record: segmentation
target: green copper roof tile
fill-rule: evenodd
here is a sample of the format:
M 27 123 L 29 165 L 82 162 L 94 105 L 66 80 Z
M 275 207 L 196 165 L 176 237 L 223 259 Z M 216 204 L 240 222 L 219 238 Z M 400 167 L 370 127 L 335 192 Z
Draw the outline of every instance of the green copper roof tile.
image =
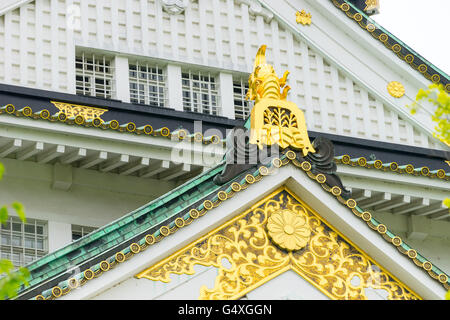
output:
M 202 198 L 208 195 L 219 187 L 212 182 L 212 178 L 218 173 L 222 171 L 225 164 L 223 163 L 178 187 L 170 193 L 160 197 L 139 208 L 80 239 L 58 250 L 51 254 L 31 263 L 27 266 L 31 273 L 30 286 L 40 283 L 57 275 L 64 272 L 70 268 L 80 264 L 134 237 L 138 234 L 142 234 L 153 226 L 158 225 L 166 219 L 177 214 Z M 125 248 L 123 252 L 125 253 L 129 252 L 129 248 Z M 141 216 L 143 220 L 138 222 L 137 221 Z M 103 241 L 96 243 L 101 238 Z

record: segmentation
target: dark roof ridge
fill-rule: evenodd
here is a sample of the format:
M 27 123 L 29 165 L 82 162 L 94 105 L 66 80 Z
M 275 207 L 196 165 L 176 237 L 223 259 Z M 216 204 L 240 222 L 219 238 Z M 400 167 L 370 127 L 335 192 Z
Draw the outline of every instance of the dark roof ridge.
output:
M 397 56 L 408 64 L 414 69 L 418 71 L 427 79 L 433 82 L 442 84 L 447 93 L 450 93 L 450 79 L 449 75 L 434 65 L 403 42 L 362 11 L 352 3 L 346 0 L 331 0 L 336 7 L 341 9 L 348 17 L 356 22 L 364 29 L 368 32 L 375 38 L 382 42 L 386 47 L 394 52 Z

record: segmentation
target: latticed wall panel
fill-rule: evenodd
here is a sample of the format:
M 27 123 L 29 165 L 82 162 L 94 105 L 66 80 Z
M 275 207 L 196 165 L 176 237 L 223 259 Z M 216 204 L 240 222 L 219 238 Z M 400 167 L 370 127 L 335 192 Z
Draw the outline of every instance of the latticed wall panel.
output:
M 8 12 L 0 19 L 0 82 L 66 92 L 75 93 L 75 70 L 74 65 L 76 46 L 100 49 L 110 53 L 119 52 L 131 56 L 159 58 L 185 63 L 190 63 L 220 70 L 229 70 L 243 74 L 252 72 L 254 55 L 261 44 L 269 44 L 266 54 L 269 63 L 273 64 L 280 77 L 285 70 L 290 70 L 289 84 L 292 88 L 288 98 L 299 106 L 305 113 L 308 129 L 369 139 L 402 143 L 423 147 L 436 147 L 432 138 L 403 119 L 395 112 L 374 97 L 305 43 L 299 34 L 293 34 L 274 18 L 270 19 L 263 15 L 254 15 L 244 0 L 190 0 L 183 14 L 171 15 L 163 10 L 161 0 L 37 0 L 15 10 Z

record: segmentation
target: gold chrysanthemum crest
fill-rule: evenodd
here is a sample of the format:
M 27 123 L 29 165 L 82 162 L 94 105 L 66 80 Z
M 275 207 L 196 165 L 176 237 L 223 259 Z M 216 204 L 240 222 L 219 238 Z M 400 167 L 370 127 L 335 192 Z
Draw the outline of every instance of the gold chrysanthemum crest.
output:
M 401 97 L 405 94 L 405 90 L 404 85 L 397 81 L 393 81 L 388 84 L 387 89 L 390 95 L 396 98 L 400 98 Z
M 267 226 L 268 233 L 274 243 L 280 247 L 290 251 L 298 250 L 306 246 L 310 238 L 311 232 L 310 228 L 308 225 L 306 216 L 298 214 L 288 209 L 285 209 L 274 212 L 268 219 Z
M 296 11 L 296 20 L 297 24 L 308 25 L 310 25 L 312 21 L 312 17 L 310 13 L 306 13 L 306 10 Z

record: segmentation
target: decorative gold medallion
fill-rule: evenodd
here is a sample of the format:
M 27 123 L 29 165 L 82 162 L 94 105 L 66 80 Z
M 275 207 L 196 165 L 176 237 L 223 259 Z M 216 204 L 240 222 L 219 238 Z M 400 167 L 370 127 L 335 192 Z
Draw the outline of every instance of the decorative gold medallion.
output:
M 306 13 L 306 11 L 304 10 L 300 11 L 297 11 L 296 14 L 296 21 L 299 25 L 300 23 L 303 25 L 310 25 L 312 21 L 312 18 L 310 13 Z
M 385 291 L 388 300 L 415 300 L 420 298 L 367 255 L 329 225 L 316 213 L 287 189 L 282 187 L 244 212 L 156 264 L 136 275 L 138 279 L 144 278 L 155 281 L 171 282 L 170 274 L 195 274 L 194 265 L 200 265 L 218 268 L 217 276 L 213 288 L 201 286 L 199 299 L 237 299 L 288 270 L 292 270 L 331 299 L 367 299 L 366 288 Z M 359 284 L 353 283 L 356 277 Z M 224 258 L 229 263 L 223 264 Z
M 387 89 L 390 95 L 396 98 L 398 98 L 402 97 L 405 93 L 405 89 L 403 85 L 399 82 L 395 81 L 393 81 L 388 84 Z
M 374 10 L 379 9 L 379 0 L 367 0 L 365 1 L 366 7 L 365 6 L 364 11 L 370 11 Z
M 304 214 L 300 215 L 292 211 L 285 209 L 273 213 L 268 219 L 267 227 L 269 235 L 275 243 L 281 247 L 290 251 L 294 250 L 298 250 L 305 247 L 310 237 L 311 232 L 307 222 L 306 216 Z
M 97 108 L 88 106 L 78 105 L 60 102 L 51 101 L 51 103 L 69 118 L 80 116 L 84 116 L 84 120 L 92 120 L 98 118 L 102 120 L 101 117 L 104 113 L 108 111 L 107 109 Z
M 310 152 L 314 153 L 315 151 L 309 139 L 304 114 L 293 102 L 285 101 L 290 88 L 286 83 L 289 71 L 285 72 L 282 78 L 278 78 L 272 65 L 267 64 L 265 55 L 266 45 L 262 45 L 259 49 L 256 56 L 254 64 L 254 70 L 249 79 L 249 89 L 245 99 L 255 100 L 255 104 L 251 112 L 251 118 L 250 122 L 251 130 L 250 144 L 256 144 L 261 150 L 265 144 L 268 146 L 277 144 L 283 149 L 289 147 L 303 151 L 304 157 Z

